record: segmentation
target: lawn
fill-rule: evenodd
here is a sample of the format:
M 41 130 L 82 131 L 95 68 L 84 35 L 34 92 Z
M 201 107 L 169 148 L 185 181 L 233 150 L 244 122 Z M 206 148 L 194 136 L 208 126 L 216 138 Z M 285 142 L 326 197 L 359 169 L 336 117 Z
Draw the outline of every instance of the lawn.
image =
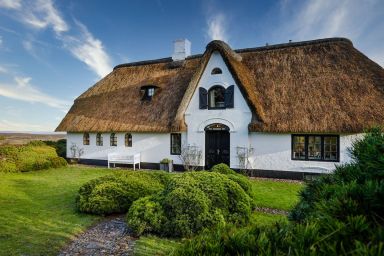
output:
M 298 201 L 298 195 L 299 191 L 303 188 L 303 184 L 295 182 L 296 183 L 283 182 L 271 180 L 261 179 L 252 179 L 252 182 L 255 193 L 256 199 L 256 203 L 258 207 L 264 207 L 277 209 L 289 211 Z
M 57 255 L 57 253 L 63 245 L 76 234 L 82 231 L 94 222 L 98 217 L 82 214 L 76 212 L 74 203 L 78 188 L 85 182 L 91 179 L 105 175 L 111 172 L 106 169 L 90 168 L 66 167 L 67 168 L 54 169 L 25 173 L 0 173 L 0 255 Z
M 24 173 L 0 173 L 0 254 L 5 255 L 56 255 L 69 240 L 95 222 L 100 217 L 77 213 L 74 202 L 79 187 L 88 180 L 112 173 L 109 169 L 88 167 L 65 167 L 67 168 L 54 169 Z M 298 201 L 297 194 L 303 185 L 298 183 L 290 183 L 256 179 L 252 180 L 255 190 L 258 207 L 264 207 L 288 210 Z M 165 255 L 179 243 L 172 240 L 162 239 L 152 236 L 144 236 L 136 242 L 135 251 L 137 255 Z M 278 220 L 286 220 L 286 216 L 254 212 L 251 222 L 261 225 L 268 225 Z

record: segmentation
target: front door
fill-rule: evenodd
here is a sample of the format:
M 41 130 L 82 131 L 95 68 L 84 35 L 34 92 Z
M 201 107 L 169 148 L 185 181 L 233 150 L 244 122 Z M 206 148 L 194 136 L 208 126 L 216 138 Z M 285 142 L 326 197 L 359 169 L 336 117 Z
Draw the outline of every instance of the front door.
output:
M 229 129 L 227 126 L 220 124 L 212 124 L 214 125 L 207 126 L 205 130 L 205 139 L 206 143 L 205 148 L 206 155 L 205 158 L 206 168 L 209 169 L 214 165 L 221 163 L 226 163 L 229 167 L 230 161 L 230 136 Z

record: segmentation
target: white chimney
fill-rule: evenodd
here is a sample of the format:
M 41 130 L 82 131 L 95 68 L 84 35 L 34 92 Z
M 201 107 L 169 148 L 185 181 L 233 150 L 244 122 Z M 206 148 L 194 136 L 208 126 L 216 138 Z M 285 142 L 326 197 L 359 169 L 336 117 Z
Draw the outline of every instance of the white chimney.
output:
M 173 62 L 174 61 L 186 60 L 185 59 L 185 58 L 191 55 L 191 43 L 189 40 L 185 39 L 174 40 L 174 51 L 172 55 Z

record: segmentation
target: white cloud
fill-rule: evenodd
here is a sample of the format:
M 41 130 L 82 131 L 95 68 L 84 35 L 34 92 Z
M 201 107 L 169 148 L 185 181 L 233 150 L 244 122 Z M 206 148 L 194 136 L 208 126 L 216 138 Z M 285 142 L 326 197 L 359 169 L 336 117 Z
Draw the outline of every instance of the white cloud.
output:
M 72 54 L 76 58 L 83 62 L 93 71 L 100 77 L 103 77 L 111 71 L 112 69 L 110 58 L 106 52 L 102 43 L 99 39 L 95 38 L 82 23 L 76 22 L 77 26 L 78 26 L 81 33 L 79 37 L 67 36 L 61 37 L 62 40 L 65 46 Z
M 1 119 L 3 120 L 0 120 L 0 131 L 49 131 L 53 130 L 51 126 L 44 126 L 39 124 L 35 124 L 18 122 L 10 121 L 5 119 Z
M 0 83 L 0 95 L 6 97 L 14 99 L 28 102 L 33 103 L 39 103 L 47 105 L 51 107 L 59 109 L 63 111 L 67 110 L 71 104 L 70 102 L 53 97 L 40 91 L 30 83 L 31 79 L 30 77 L 19 77 L 15 76 L 14 79 L 14 83 L 10 84 Z
M 37 29 L 41 29 L 45 28 L 50 27 L 58 34 L 69 30 L 69 27 L 58 11 L 54 6 L 52 0 L 38 0 L 31 6 L 24 6 L 23 10 L 20 13 L 19 18 L 25 23 Z
M 52 28 L 55 34 L 57 39 L 61 41 L 66 49 L 77 59 L 84 63 L 94 72 L 100 77 L 102 77 L 109 73 L 112 69 L 111 60 L 104 47 L 102 41 L 94 37 L 89 31 L 85 25 L 75 20 L 76 26 L 71 30 L 68 24 L 55 7 L 52 0 L 36 0 L 33 4 L 21 6 L 16 10 L 16 14 L 17 19 L 31 27 L 38 29 Z M 41 59 L 37 53 L 33 41 L 35 40 L 24 40 L 22 43 L 25 50 L 37 59 Z
M 381 0 L 367 0 L 363 1 L 357 0 L 340 0 L 336 1 L 330 0 L 313 0 L 305 1 L 301 4 L 296 1 L 292 1 L 282 0 L 280 4 L 282 12 L 278 25 L 278 29 L 273 32 L 272 39 L 279 42 L 286 42 L 290 39 L 297 41 L 331 37 L 346 37 L 352 40 L 355 46 L 360 49 L 382 65 L 384 65 L 382 53 L 384 52 L 382 44 L 384 37 L 384 20 L 381 13 L 384 9 L 384 2 Z
M 207 36 L 212 40 L 222 40 L 226 42 L 228 42 L 228 36 L 226 30 L 226 18 L 224 14 L 220 13 L 212 16 L 208 18 L 207 23 L 208 28 L 207 29 Z
M 21 6 L 21 0 L 0 0 L 0 7 L 8 9 L 19 9 Z

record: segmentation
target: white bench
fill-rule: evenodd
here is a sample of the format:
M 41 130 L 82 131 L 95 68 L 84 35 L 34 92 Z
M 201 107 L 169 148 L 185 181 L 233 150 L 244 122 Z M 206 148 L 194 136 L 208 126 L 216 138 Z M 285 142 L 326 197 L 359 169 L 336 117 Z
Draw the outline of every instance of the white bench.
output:
M 133 167 L 135 171 L 136 164 L 138 164 L 140 170 L 140 163 L 141 157 L 140 153 L 131 154 L 125 153 L 109 153 L 108 156 L 108 168 L 110 168 L 110 164 L 113 164 L 114 168 L 116 163 L 121 164 L 133 164 Z

